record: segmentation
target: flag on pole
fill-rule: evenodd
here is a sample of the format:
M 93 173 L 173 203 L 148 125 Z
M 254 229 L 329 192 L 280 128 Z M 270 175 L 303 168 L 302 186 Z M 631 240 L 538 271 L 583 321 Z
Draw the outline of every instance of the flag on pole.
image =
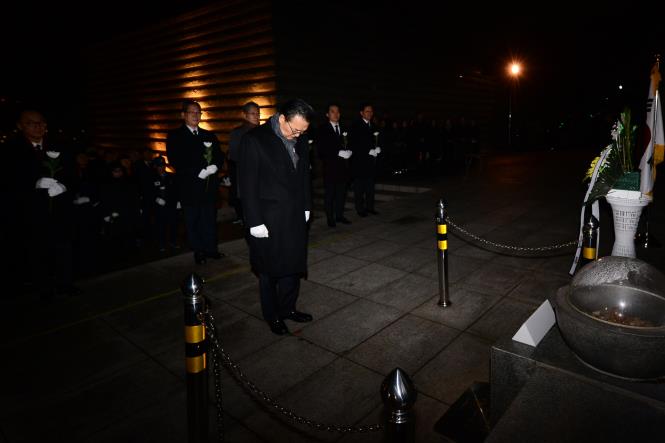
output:
M 661 78 L 659 70 L 659 61 L 656 61 L 651 71 L 651 78 L 648 98 L 647 103 L 647 116 L 646 120 L 650 135 L 648 144 L 639 165 L 641 172 L 640 191 L 644 194 L 651 195 L 656 177 L 656 166 L 663 162 L 665 150 L 665 140 L 663 129 L 662 112 L 658 89 Z

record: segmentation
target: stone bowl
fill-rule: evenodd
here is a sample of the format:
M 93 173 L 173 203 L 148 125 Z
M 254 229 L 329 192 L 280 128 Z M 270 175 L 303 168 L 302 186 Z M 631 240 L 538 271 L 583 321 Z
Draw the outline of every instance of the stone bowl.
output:
M 575 276 L 570 285 L 560 288 L 555 296 L 550 299 L 556 314 L 557 323 L 564 340 L 582 362 L 599 371 L 610 375 L 633 380 L 653 380 L 665 377 L 665 276 L 652 266 L 638 259 L 609 256 L 587 265 Z

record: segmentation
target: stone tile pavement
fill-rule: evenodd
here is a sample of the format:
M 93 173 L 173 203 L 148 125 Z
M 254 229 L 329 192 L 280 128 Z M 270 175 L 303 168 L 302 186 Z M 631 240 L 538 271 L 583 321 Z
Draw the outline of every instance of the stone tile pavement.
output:
M 322 213 L 316 213 L 311 227 L 308 276 L 303 282 L 298 308 L 313 314 L 315 321 L 305 325 L 288 322 L 292 336 L 273 336 L 261 318 L 256 279 L 250 272 L 244 240 L 221 244 L 228 257 L 196 268 L 189 253 L 79 282 L 86 295 L 43 305 L 32 299 L 3 301 L 1 313 L 3 363 L 0 367 L 0 442 L 66 441 L 71 442 L 186 442 L 185 380 L 182 305 L 178 284 L 193 270 L 206 279 L 205 292 L 210 299 L 224 349 L 252 381 L 286 407 L 313 420 L 335 424 L 370 424 L 384 421 L 379 386 L 389 371 L 399 366 L 411 376 L 419 393 L 416 404 L 417 442 L 442 442 L 432 426 L 473 381 L 488 381 L 490 345 L 499 338 L 512 334 L 540 303 L 569 280 L 570 248 L 558 256 L 512 257 L 499 250 L 486 250 L 455 235 L 450 236 L 450 308 L 439 309 L 433 214 L 437 198 L 446 196 L 452 220 L 474 233 L 498 243 L 533 246 L 567 242 L 577 237 L 579 203 L 584 190 L 579 183 L 587 164 L 584 154 L 563 152 L 498 157 L 486 167 L 487 175 L 424 180 L 412 185 L 431 188 L 430 192 L 403 193 L 376 206 L 380 214 L 361 219 L 350 213 L 353 224 L 329 229 Z M 222 379 L 226 442 L 381 442 L 381 434 L 343 435 L 314 431 L 285 422 L 262 407 L 225 372 Z M 211 378 L 210 441 L 216 438 L 213 386 Z M 577 164 L 563 175 L 553 176 L 553 169 L 569 164 Z

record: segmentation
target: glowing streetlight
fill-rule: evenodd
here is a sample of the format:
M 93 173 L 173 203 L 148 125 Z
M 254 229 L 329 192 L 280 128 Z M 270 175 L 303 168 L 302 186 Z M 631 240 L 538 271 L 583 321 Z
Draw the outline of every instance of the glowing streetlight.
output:
M 511 82 L 509 94 L 509 100 L 508 123 L 508 145 L 512 146 L 511 142 L 512 126 L 512 96 L 515 82 L 518 78 L 521 72 L 522 68 L 520 64 L 516 62 L 512 62 L 508 67 L 508 72 L 512 80 Z

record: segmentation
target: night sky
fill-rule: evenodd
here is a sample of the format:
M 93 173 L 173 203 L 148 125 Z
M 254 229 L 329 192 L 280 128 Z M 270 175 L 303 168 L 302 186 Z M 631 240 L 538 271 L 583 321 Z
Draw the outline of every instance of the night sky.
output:
M 554 10 L 541 13 L 514 12 L 456 8 L 433 9 L 431 3 L 413 2 L 399 3 L 320 2 L 325 7 L 347 8 L 350 14 L 364 14 L 369 27 L 380 36 L 374 40 L 394 48 L 396 64 L 417 57 L 431 58 L 433 69 L 444 68 L 473 69 L 500 79 L 508 87 L 506 65 L 513 56 L 524 64 L 525 70 L 517 88 L 516 102 L 524 111 L 548 113 L 557 118 L 577 118 L 602 112 L 614 112 L 625 104 L 641 109 L 647 94 L 650 67 L 655 53 L 665 53 L 662 20 L 653 12 L 636 8 L 628 12 L 616 10 L 587 13 Z M 0 28 L 4 54 L 11 69 L 3 69 L 0 96 L 34 103 L 64 113 L 71 119 L 85 121 L 84 71 L 86 62 L 82 55 L 86 46 L 204 5 L 205 1 L 173 1 L 157 3 L 118 2 L 71 7 L 58 3 L 47 6 L 16 7 L 3 16 Z M 283 2 L 283 6 L 293 11 L 294 17 L 316 19 L 318 13 L 312 9 L 313 2 Z M 345 31 L 342 26 L 319 31 L 328 34 Z

